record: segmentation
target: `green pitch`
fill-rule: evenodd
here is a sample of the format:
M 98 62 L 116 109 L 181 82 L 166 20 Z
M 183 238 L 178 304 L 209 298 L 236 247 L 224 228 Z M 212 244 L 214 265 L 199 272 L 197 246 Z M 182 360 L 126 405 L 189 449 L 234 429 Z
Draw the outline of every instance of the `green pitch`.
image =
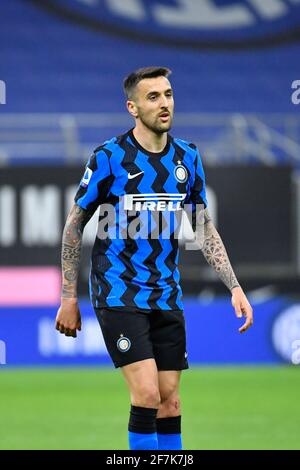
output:
M 110 369 L 54 369 L 28 370 L 5 369 L 3 365 L 0 370 L 0 449 L 127 449 L 127 425 L 129 408 L 127 390 L 120 372 Z M 300 368 L 296 367 L 253 368 L 193 368 L 183 373 L 182 380 L 183 440 L 185 449 L 300 449 L 299 431 L 300 415 L 299 399 L 300 381 Z

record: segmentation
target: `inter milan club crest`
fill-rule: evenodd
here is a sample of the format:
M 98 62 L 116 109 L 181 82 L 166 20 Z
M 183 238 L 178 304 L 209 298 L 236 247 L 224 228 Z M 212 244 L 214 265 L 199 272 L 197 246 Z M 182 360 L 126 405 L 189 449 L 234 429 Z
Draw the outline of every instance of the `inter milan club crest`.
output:
M 131 345 L 131 344 L 130 340 L 122 335 L 121 335 L 117 342 L 117 348 L 118 348 L 120 352 L 126 352 L 130 349 Z
M 179 183 L 183 183 L 187 181 L 188 175 L 188 173 L 186 169 L 182 164 L 178 164 L 175 168 L 174 171 L 174 175 L 176 179 Z

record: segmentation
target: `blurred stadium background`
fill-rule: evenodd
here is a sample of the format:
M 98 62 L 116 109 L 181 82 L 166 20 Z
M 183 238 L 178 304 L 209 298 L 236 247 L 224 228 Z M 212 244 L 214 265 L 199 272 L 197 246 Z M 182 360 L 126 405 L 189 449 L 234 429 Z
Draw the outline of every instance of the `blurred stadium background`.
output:
M 96 216 L 85 231 L 80 284 L 80 301 L 83 318 L 83 330 L 76 341 L 60 336 L 53 327 L 60 294 L 60 246 L 63 224 L 86 160 L 97 144 L 133 126 L 127 113 L 121 85 L 123 77 L 136 68 L 148 65 L 163 65 L 171 68 L 176 104 L 175 122 L 172 134 L 194 142 L 199 146 L 206 172 L 210 210 L 225 243 L 239 279 L 254 306 L 255 326 L 243 336 L 238 335 L 239 322 L 234 317 L 228 293 L 202 258 L 201 252 L 181 250 L 180 262 L 185 302 L 190 370 L 183 374 L 182 385 L 184 446 L 188 449 L 261 449 L 300 448 L 299 431 L 300 304 L 299 297 L 300 261 L 300 0 L 11 0 L 0 5 L 0 363 L 0 449 L 121 449 L 127 447 L 126 434 L 129 405 L 126 389 L 120 373 L 112 369 L 99 328 L 87 298 L 88 288 L 89 255 L 95 234 Z

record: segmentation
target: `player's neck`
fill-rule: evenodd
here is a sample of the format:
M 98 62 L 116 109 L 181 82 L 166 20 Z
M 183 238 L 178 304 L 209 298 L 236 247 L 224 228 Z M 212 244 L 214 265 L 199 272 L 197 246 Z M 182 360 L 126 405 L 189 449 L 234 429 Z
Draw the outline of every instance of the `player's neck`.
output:
M 137 126 L 133 130 L 133 134 L 135 138 L 141 146 L 145 149 L 150 152 L 157 153 L 162 152 L 166 146 L 167 142 L 167 132 L 161 133 L 162 134 L 157 134 L 146 128 Z

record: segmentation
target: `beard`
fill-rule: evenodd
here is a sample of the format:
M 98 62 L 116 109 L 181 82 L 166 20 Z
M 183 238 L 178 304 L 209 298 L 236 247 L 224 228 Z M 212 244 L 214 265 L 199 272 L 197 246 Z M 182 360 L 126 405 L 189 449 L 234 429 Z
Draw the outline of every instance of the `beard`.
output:
M 140 113 L 139 118 L 143 124 L 143 125 L 156 134 L 161 134 L 167 132 L 172 128 L 173 116 L 172 114 L 169 115 L 169 119 L 166 123 L 161 121 L 159 115 L 155 118 L 148 118 L 146 114 Z

